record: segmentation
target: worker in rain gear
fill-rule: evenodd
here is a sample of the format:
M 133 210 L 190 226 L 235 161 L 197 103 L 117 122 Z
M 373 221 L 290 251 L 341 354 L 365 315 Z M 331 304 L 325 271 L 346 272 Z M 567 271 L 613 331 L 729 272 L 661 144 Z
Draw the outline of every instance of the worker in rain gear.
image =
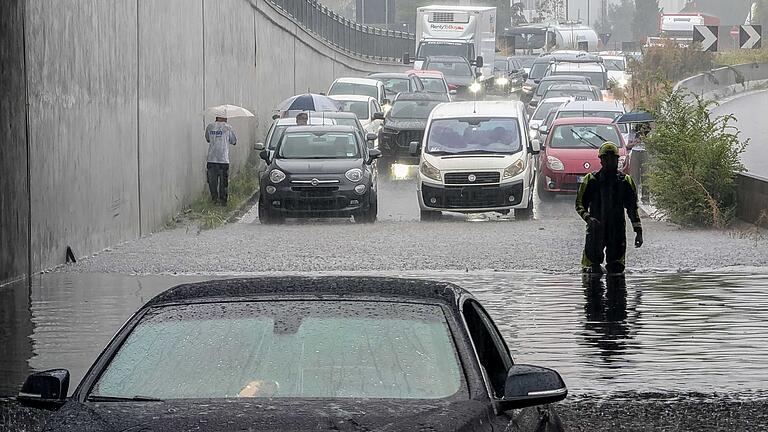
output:
M 618 147 L 613 142 L 606 142 L 598 149 L 602 167 L 599 171 L 587 174 L 580 185 L 576 199 L 575 207 L 578 214 L 587 224 L 586 242 L 582 259 L 582 268 L 584 272 L 602 274 L 601 265 L 605 257 L 607 273 L 622 273 L 625 268 L 626 240 L 625 209 L 636 234 L 635 247 L 640 248 L 643 243 L 642 229 L 638 210 L 636 186 L 632 178 L 618 171 L 619 153 Z

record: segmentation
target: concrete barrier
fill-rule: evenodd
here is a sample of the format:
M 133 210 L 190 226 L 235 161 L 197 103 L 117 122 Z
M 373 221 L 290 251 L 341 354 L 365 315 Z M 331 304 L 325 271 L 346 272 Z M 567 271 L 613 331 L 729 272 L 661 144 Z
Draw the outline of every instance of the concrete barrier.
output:
M 290 17 L 266 0 L 135 0 L 51 2 L 47 0 L 11 0 L 0 19 L 0 76 L 0 134 L 2 145 L 0 188 L 0 284 L 24 274 L 63 264 L 67 245 L 79 256 L 88 255 L 111 245 L 151 233 L 205 190 L 204 165 L 207 146 L 203 138 L 204 107 L 226 103 L 241 105 L 255 113 L 255 119 L 233 119 L 240 143 L 231 152 L 234 172 L 247 160 L 253 143 L 263 136 L 271 122 L 272 110 L 282 99 L 304 91 L 323 92 L 337 76 L 362 76 L 373 71 L 404 71 L 404 65 L 361 59 L 316 38 Z M 23 128 L 28 114 L 30 131 L 28 141 Z M 27 183 L 27 164 L 32 178 Z M 25 93 L 30 95 L 26 111 Z M 28 62 L 25 75 L 22 59 Z
M 768 64 L 753 63 L 719 68 L 683 80 L 675 85 L 674 90 L 686 90 L 701 97 L 706 100 L 719 100 L 760 87 L 768 83 Z M 761 222 L 768 225 L 768 220 L 762 220 L 763 217 L 768 217 L 768 179 L 746 173 L 737 173 L 736 177 L 737 189 L 737 207 L 736 216 L 741 220 L 752 223 Z

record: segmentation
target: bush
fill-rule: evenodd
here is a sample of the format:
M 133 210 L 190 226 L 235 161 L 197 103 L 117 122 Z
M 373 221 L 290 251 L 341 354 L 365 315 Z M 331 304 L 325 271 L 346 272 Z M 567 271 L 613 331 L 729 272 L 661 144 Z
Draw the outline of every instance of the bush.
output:
M 768 49 L 763 48 L 761 49 L 742 49 L 726 52 L 716 54 L 715 61 L 718 65 L 731 66 L 742 64 L 759 63 L 768 63 Z
M 647 139 L 646 146 L 650 160 L 648 176 L 656 204 L 673 222 L 688 226 L 697 226 L 723 228 L 733 219 L 736 203 L 735 174 L 745 170 L 740 158 L 749 141 L 739 141 L 738 129 L 728 124 L 736 121 L 734 116 L 728 115 L 711 118 L 709 109 L 713 102 L 706 102 L 697 96 L 676 91 L 666 93 L 656 114 L 656 127 Z

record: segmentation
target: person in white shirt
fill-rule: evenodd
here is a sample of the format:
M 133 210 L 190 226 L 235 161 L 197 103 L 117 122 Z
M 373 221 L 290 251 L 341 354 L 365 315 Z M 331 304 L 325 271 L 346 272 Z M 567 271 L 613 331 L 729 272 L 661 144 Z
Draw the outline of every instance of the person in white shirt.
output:
M 236 145 L 237 139 L 233 129 L 227 122 L 227 117 L 217 117 L 214 122 L 210 123 L 206 128 L 205 133 L 205 138 L 209 145 L 207 157 L 207 180 L 212 200 L 221 205 L 226 205 L 228 197 L 228 176 L 230 160 L 229 159 L 229 145 Z

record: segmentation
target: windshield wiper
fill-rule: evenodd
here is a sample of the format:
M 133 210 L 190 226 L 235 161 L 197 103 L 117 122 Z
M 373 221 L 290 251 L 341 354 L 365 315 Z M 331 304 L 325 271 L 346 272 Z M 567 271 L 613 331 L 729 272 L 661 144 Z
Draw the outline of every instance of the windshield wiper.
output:
M 454 153 L 452 154 L 505 154 L 509 154 L 513 152 L 507 151 L 497 151 L 480 149 L 476 149 L 474 150 L 470 150 L 462 151 Z
M 87 397 L 87 401 L 96 402 L 121 402 L 125 401 L 138 402 L 163 402 L 163 400 L 158 398 L 148 397 L 144 396 L 122 397 L 108 396 L 92 395 Z
M 572 128 L 570 128 L 570 131 L 577 136 L 577 138 L 583 142 L 587 143 L 589 146 L 595 149 L 599 149 L 599 147 L 593 143 L 582 136 Z

